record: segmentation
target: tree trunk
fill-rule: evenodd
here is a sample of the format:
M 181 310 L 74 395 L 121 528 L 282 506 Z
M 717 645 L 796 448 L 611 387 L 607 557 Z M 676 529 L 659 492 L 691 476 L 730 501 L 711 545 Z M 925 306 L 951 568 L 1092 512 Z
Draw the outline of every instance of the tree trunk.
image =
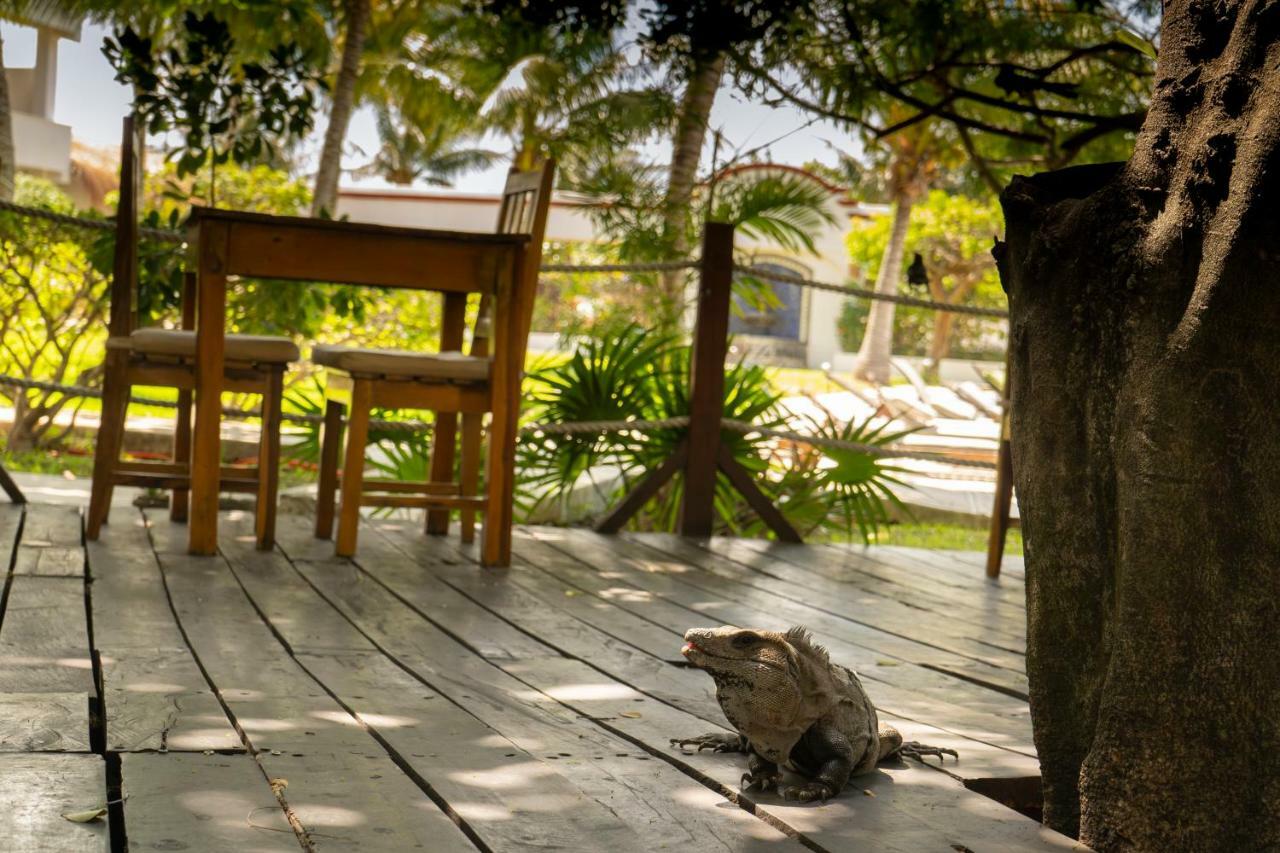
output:
M 11 105 L 3 55 L 3 40 L 0 38 L 0 201 L 13 202 L 15 187 L 15 145 L 12 127 Z
M 361 60 L 370 10 L 370 0 L 347 0 L 345 4 L 346 25 L 341 65 L 334 85 L 331 108 L 317 174 L 311 212 L 313 216 L 319 216 L 326 211 L 331 215 L 336 212 L 338 188 L 341 171 L 342 151 L 355 101 L 355 89 L 360 73 Z
M 1280 21 L 1275 3 L 1167 0 L 1152 106 L 1128 164 L 1079 167 L 1016 181 L 1003 194 L 1008 240 L 996 253 L 1010 302 L 1013 461 L 1026 548 L 1031 711 L 1044 784 L 1046 823 L 1101 851 L 1262 851 L 1280 847 L 1280 477 L 1280 421 L 1274 408 L 1280 396 L 1280 253 L 1273 248 L 1280 223 Z
M 686 257 L 690 250 L 686 232 L 690 204 L 708 128 L 710 114 L 724 69 L 725 61 L 723 55 L 696 62 L 680 102 L 666 191 L 663 203 L 663 233 L 672 256 L 677 259 Z M 684 301 L 683 285 L 686 277 L 682 271 L 663 272 L 661 295 L 664 313 L 677 320 Z
M 854 377 L 881 384 L 887 383 L 890 379 L 895 307 L 893 302 L 877 300 L 871 305 L 861 344 L 852 369 Z M 902 271 L 902 257 L 914 199 L 911 193 L 900 190 L 893 200 L 894 216 L 891 231 L 878 272 L 874 290 L 879 294 L 895 294 Z
M 925 373 L 925 379 L 935 382 L 940 379 L 940 361 L 948 356 L 950 348 L 951 335 L 954 323 L 955 315 L 949 312 L 939 311 L 934 313 L 932 332 L 928 353 L 928 362 Z

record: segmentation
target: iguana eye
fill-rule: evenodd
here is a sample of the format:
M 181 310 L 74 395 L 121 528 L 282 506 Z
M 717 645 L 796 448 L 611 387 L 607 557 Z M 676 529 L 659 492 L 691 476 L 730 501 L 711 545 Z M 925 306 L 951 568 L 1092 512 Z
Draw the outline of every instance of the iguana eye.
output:
M 759 635 L 751 632 L 744 632 L 735 636 L 732 641 L 732 645 L 737 648 L 748 648 L 760 640 Z

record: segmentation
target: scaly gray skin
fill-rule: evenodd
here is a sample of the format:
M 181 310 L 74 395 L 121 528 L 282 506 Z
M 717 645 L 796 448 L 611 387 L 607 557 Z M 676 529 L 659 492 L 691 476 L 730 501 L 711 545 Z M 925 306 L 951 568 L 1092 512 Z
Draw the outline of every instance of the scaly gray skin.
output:
M 685 633 L 682 654 L 693 665 L 708 671 L 716 683 L 718 702 L 737 735 L 718 733 L 670 741 L 673 746 L 748 753 L 748 772 L 743 778 L 743 792 L 777 790 L 785 799 L 802 801 L 825 800 L 841 792 L 850 776 L 868 772 L 881 761 L 902 756 L 958 756 L 954 750 L 903 742 L 901 735 L 891 727 L 879 728 L 876 711 L 854 671 L 830 662 L 827 651 L 813 642 L 806 628 L 796 626 L 784 633 L 727 626 L 715 629 L 692 629 Z M 805 778 L 803 784 L 782 786 L 781 765 Z

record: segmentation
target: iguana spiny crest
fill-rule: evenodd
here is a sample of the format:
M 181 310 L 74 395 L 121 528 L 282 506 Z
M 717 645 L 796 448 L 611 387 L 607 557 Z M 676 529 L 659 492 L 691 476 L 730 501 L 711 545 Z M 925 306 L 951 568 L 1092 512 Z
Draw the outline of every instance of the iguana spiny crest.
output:
M 671 740 L 674 745 L 749 753 L 749 772 L 743 776 L 744 791 L 777 789 L 781 780 L 780 765 L 807 778 L 807 783 L 779 789 L 786 798 L 806 801 L 834 796 L 842 790 L 850 775 L 871 771 L 878 761 L 901 755 L 956 755 L 955 751 L 904 743 L 900 734 L 892 728 L 879 729 L 875 709 L 855 673 L 845 667 L 832 663 L 826 650 L 814 642 L 806 629 L 798 626 L 784 632 L 726 627 L 688 630 L 681 653 L 693 665 L 709 672 L 716 684 L 717 700 L 737 736 L 715 733 L 697 738 Z

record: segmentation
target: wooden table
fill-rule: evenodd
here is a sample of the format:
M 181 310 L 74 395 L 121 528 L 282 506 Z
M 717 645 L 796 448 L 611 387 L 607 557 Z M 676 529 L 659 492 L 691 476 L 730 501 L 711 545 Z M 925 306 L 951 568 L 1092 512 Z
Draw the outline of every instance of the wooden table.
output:
M 445 293 L 498 292 L 522 278 L 528 236 L 424 230 L 295 217 L 284 217 L 195 207 L 187 222 L 187 265 L 197 276 L 195 415 L 192 444 L 189 525 L 189 552 L 208 556 L 216 552 L 219 490 L 221 393 L 223 385 L 227 280 L 234 276 L 404 288 Z M 518 405 L 518 382 L 508 377 L 502 392 Z

